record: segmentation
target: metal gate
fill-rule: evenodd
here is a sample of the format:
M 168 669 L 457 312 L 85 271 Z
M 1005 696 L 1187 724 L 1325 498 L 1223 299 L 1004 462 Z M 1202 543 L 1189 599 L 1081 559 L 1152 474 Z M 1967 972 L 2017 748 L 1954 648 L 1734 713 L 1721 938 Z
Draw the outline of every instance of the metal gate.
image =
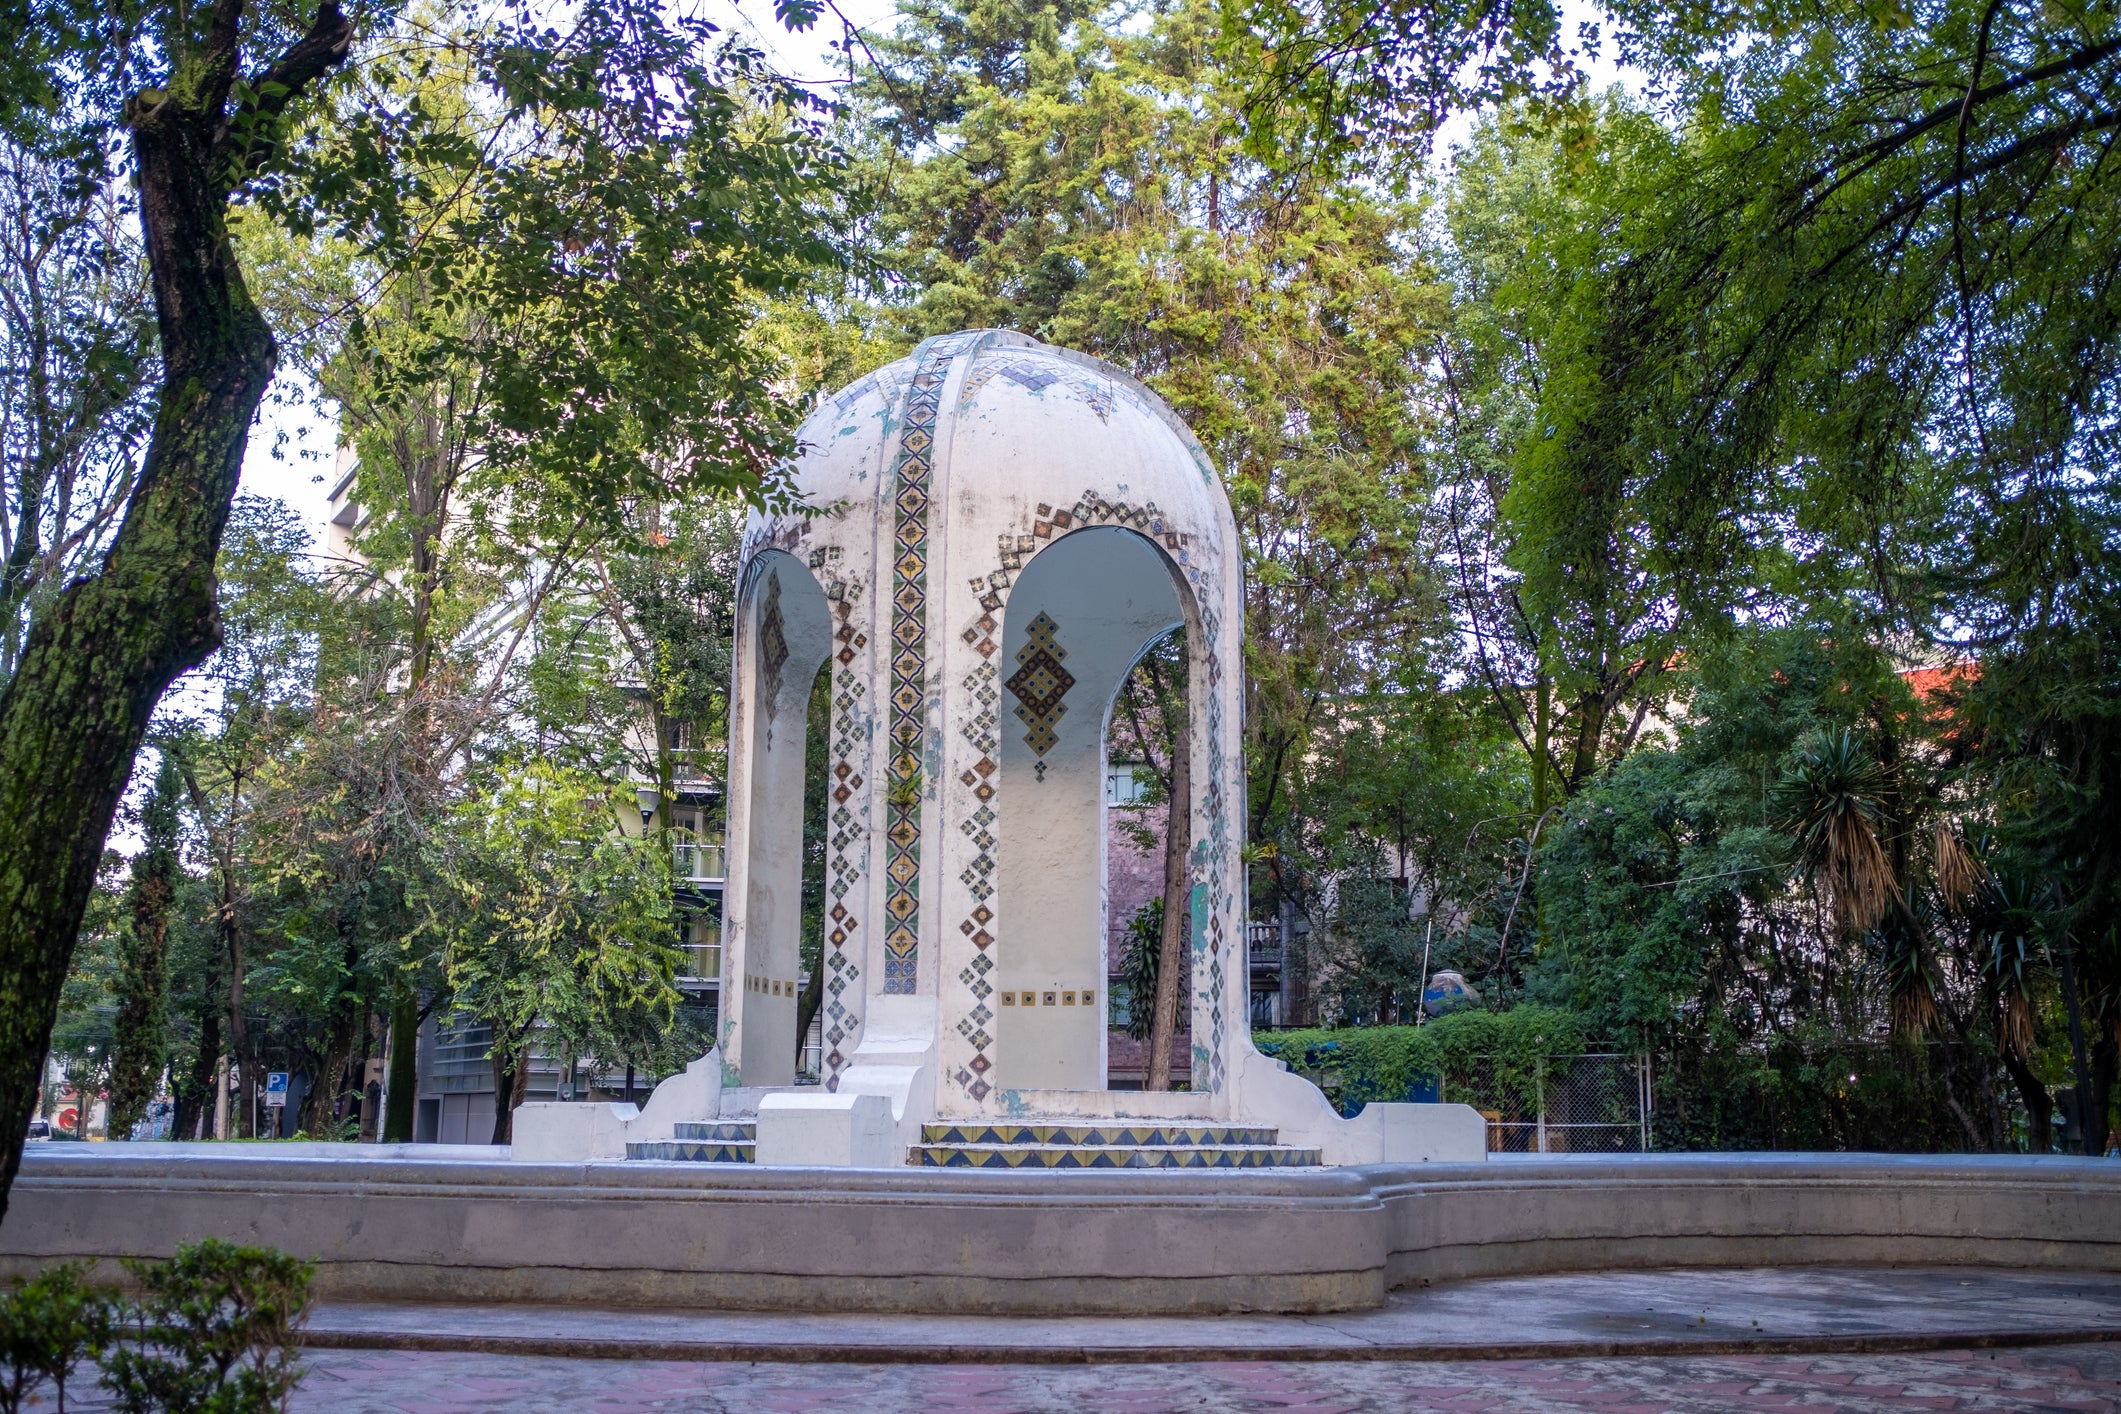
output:
M 1607 1153 L 1646 1152 L 1650 1150 L 1653 1100 L 1649 1057 L 1615 1052 L 1591 1052 L 1563 1062 L 1536 1061 L 1530 1073 L 1513 1072 L 1496 1057 L 1483 1056 L 1448 1071 L 1439 1085 L 1438 1100 L 1469 1104 L 1487 1116 L 1490 1152 L 1527 1153 Z

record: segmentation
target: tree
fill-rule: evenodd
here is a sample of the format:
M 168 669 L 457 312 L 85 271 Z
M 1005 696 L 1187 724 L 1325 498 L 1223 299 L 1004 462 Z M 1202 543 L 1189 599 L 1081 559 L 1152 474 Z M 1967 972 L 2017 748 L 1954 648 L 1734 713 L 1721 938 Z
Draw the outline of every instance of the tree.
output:
M 800 266 L 777 253 L 824 249 L 798 214 L 831 161 L 800 121 L 801 95 L 770 78 L 747 50 L 708 50 L 708 30 L 646 4 L 589 7 L 559 31 L 524 13 L 497 17 L 477 30 L 481 92 L 495 125 L 473 164 L 467 206 L 422 227 L 426 171 L 466 145 L 420 104 L 376 101 L 333 110 L 330 124 L 300 126 L 320 85 L 355 52 L 356 25 L 330 0 L 298 27 L 281 10 L 153 5 L 122 26 L 85 16 L 71 0 L 42 0 L 30 8 L 5 79 L 8 111 L 56 113 L 72 134 L 72 158 L 93 175 L 120 127 L 128 136 L 157 316 L 160 370 L 153 432 L 120 525 L 97 572 L 62 589 L 35 620 L 0 702 L 0 882 L 0 997 L 0 1182 L 11 1182 L 58 993 L 104 838 L 154 706 L 170 683 L 215 647 L 214 564 L 251 419 L 276 366 L 276 340 L 246 284 L 228 233 L 231 207 L 252 201 L 297 234 L 324 228 L 368 250 L 386 268 L 443 276 L 457 259 L 500 272 L 483 287 L 501 323 L 524 323 L 554 336 L 499 353 L 508 370 L 492 406 L 516 439 L 500 449 L 514 476 L 553 487 L 552 504 L 579 520 L 596 517 L 631 492 L 721 488 L 761 495 L 789 430 L 742 339 L 757 268 Z M 374 39 L 355 73 L 387 73 L 398 55 L 386 8 L 364 18 Z M 763 127 L 733 88 L 752 84 L 788 120 Z M 536 360 L 557 345 L 572 356 L 554 364 Z
M 149 427 L 147 391 L 155 375 L 154 339 L 144 259 L 119 182 L 75 174 L 59 151 L 27 134 L 0 138 L 0 348 L 0 675 L 12 673 L 34 603 L 98 560 L 132 488 L 135 458 Z
M 1144 1089 L 1158 1091 L 1171 1089 L 1172 1052 L 1190 968 L 1189 932 L 1192 909 L 1189 858 L 1192 848 L 1191 727 L 1187 639 L 1182 629 L 1152 645 L 1121 686 L 1114 718 L 1114 742 L 1149 775 L 1151 787 L 1143 803 L 1164 806 L 1162 887 L 1155 917 L 1157 930 L 1156 959 L 1153 967 L 1136 960 L 1137 980 L 1151 984 Z M 1129 1005 L 1141 1012 L 1141 993 Z M 1130 932 L 1141 919 L 1130 920 Z
M 0 955 L 0 1185 L 12 1185 L 39 1064 L 110 823 L 155 704 L 175 676 L 200 661 L 215 643 L 213 567 L 251 418 L 273 371 L 274 341 L 245 288 L 226 235 L 226 209 L 242 187 L 276 161 L 293 104 L 345 58 L 354 30 L 334 0 L 326 0 L 300 31 L 269 11 L 246 23 L 240 0 L 224 0 L 196 23 L 184 7 L 151 10 L 129 26 L 74 25 L 74 8 L 62 2 L 32 6 L 18 41 L 34 62 L 11 69 L 5 107 L 41 102 L 64 88 L 84 136 L 75 151 L 101 161 L 106 136 L 122 126 L 129 139 L 157 317 L 160 369 L 153 431 L 118 529 L 97 572 L 66 585 L 33 621 L 13 674 L 0 695 Z
M 132 862 L 128 891 L 129 925 L 121 941 L 118 973 L 114 983 L 117 1007 L 112 1044 L 108 1133 L 113 1138 L 129 1137 L 133 1126 L 142 1120 L 161 1080 L 168 1051 L 165 1011 L 169 969 L 169 931 L 179 878 L 179 812 L 184 791 L 181 770 L 173 758 L 165 754 L 141 811 L 142 849 Z
M 512 1115 L 527 1091 L 530 1038 L 540 1027 L 559 1043 L 563 1055 L 579 1058 L 645 1008 L 670 1021 L 678 999 L 669 855 L 651 839 L 623 832 L 616 813 L 633 805 L 592 779 L 533 762 L 497 776 L 489 790 L 469 797 L 454 808 L 449 833 L 439 840 L 438 888 L 428 901 L 429 925 L 442 938 L 453 1003 L 463 1015 L 491 1027 L 496 1109 L 493 1144 L 509 1143 Z
M 1244 550 L 1249 838 L 1292 835 L 1302 808 L 1289 797 L 1322 719 L 1345 696 L 1366 691 L 1396 658 L 1447 653 L 1456 636 L 1441 619 L 1431 564 L 1437 528 L 1420 438 L 1430 392 L 1426 358 L 1446 307 L 1414 206 L 1380 199 L 1375 183 L 1332 163 L 1287 176 L 1248 158 L 1239 143 L 1244 71 L 1216 64 L 1209 8 L 1173 0 L 1124 22 L 1116 8 L 1069 5 L 1034 11 L 938 3 L 914 9 L 858 77 L 857 91 L 881 148 L 864 155 L 884 262 L 902 282 L 883 289 L 883 315 L 917 336 L 981 323 L 1016 328 L 1108 358 L 1152 387 L 1184 417 L 1225 479 Z M 1303 886 L 1277 855 L 1260 872 L 1286 897 Z

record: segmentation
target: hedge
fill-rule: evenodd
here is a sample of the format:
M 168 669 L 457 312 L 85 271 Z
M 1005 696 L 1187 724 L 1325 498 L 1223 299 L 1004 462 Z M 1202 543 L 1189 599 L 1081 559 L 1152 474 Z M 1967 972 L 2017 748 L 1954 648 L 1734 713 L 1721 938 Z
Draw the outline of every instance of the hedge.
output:
M 1340 1082 L 1332 1097 L 1342 1114 L 1353 1116 L 1371 1101 L 1399 1101 L 1449 1075 L 1467 1073 L 1477 1058 L 1491 1066 L 1496 1082 L 1520 1095 L 1530 1108 L 1537 1105 L 1537 1078 L 1543 1065 L 1562 1068 L 1582 1054 L 1588 1042 L 1583 1019 L 1571 1011 L 1529 1004 L 1498 1013 L 1471 1009 L 1451 1013 L 1422 1025 L 1295 1030 L 1254 1034 L 1257 1049 L 1314 1078 L 1337 1070 Z

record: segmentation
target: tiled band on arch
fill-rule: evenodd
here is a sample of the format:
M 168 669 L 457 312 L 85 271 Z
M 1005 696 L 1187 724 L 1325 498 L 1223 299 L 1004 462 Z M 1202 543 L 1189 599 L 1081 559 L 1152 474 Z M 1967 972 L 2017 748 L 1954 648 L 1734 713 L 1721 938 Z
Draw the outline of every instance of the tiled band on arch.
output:
M 919 930 L 920 803 L 925 787 L 922 778 L 922 745 L 926 727 L 926 670 L 927 568 L 931 479 L 936 425 L 942 387 L 963 338 L 939 338 L 924 344 L 903 405 L 899 446 L 894 469 L 894 561 L 892 569 L 889 760 L 887 774 L 885 994 L 913 994 L 917 989 Z

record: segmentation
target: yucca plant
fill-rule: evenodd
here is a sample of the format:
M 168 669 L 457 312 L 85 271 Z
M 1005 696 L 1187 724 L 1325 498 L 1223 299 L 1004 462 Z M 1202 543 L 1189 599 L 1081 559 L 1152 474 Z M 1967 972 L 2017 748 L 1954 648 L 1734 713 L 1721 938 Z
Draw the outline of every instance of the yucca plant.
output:
M 1918 1037 L 1934 1033 L 1941 1021 L 1928 953 L 1928 907 L 1911 885 L 1870 931 L 1869 938 L 1878 955 L 1886 989 L 1891 1029 L 1895 1035 Z
M 2031 978 L 2042 947 L 2039 933 L 2050 901 L 2047 892 L 2022 873 L 2001 871 L 1992 873 L 1974 897 L 1975 938 L 1983 969 L 1999 1007 L 1998 1039 L 2005 1052 L 2022 1061 L 2029 1056 L 2035 1042 Z
M 1987 868 L 1950 819 L 1940 816 L 1932 829 L 1932 860 L 1938 891 L 1948 908 L 1959 913 L 1965 912 L 1989 877 Z
M 1852 732 L 1818 733 L 1799 746 L 1794 763 L 1773 791 L 1774 825 L 1795 841 L 1800 873 L 1815 891 L 1823 895 L 1840 929 L 1860 934 L 1876 926 L 1893 902 L 1898 886 L 1894 868 L 1879 836 L 1886 814 L 1882 798 L 1886 780 L 1884 771 Z

